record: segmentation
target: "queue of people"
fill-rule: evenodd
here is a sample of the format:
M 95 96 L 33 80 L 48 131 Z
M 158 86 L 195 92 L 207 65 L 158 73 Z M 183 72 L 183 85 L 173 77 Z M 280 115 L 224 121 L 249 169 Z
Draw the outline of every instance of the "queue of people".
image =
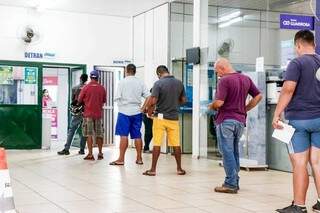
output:
M 309 185 L 308 162 L 311 165 L 319 198 L 313 208 L 315 212 L 320 212 L 320 56 L 315 53 L 315 42 L 313 32 L 306 30 L 302 30 L 295 35 L 294 42 L 298 57 L 292 60 L 286 70 L 280 98 L 273 118 L 273 128 L 278 129 L 284 128 L 280 124 L 286 120 L 296 129 L 288 148 L 293 170 L 293 203 L 286 208 L 275 210 L 281 213 L 301 213 L 308 212 L 305 205 L 307 189 Z M 119 83 L 115 98 L 119 108 L 115 134 L 120 136 L 120 153 L 118 158 L 109 165 L 123 166 L 125 162 L 125 155 L 128 144 L 129 135 L 134 140 L 137 153 L 136 164 L 143 165 L 142 152 L 149 152 L 149 143 L 153 139 L 152 159 L 151 168 L 142 174 L 148 176 L 155 176 L 161 145 L 164 141 L 164 136 L 166 132 L 168 145 L 173 148 L 177 166 L 177 175 L 185 175 L 186 171 L 182 168 L 179 129 L 179 106 L 186 102 L 185 90 L 182 82 L 171 75 L 167 67 L 162 65 L 157 67 L 156 72 L 159 80 L 155 82 L 150 92 L 142 81 L 135 76 L 136 68 L 132 63 L 126 66 L 125 78 Z M 259 104 L 263 97 L 260 91 L 249 77 L 234 70 L 229 60 L 221 57 L 215 64 L 215 70 L 219 78 L 215 99 L 207 108 L 218 112 L 215 117 L 216 131 L 219 150 L 221 154 L 226 177 L 221 186 L 217 186 L 214 190 L 218 193 L 238 193 L 240 189 L 240 179 L 239 142 L 246 124 L 247 113 Z M 106 90 L 98 83 L 99 75 L 97 71 L 90 72 L 91 82 L 85 86 L 87 79 L 86 75 L 81 76 L 81 84 L 73 90 L 73 107 L 83 107 L 85 111 L 73 115 L 65 149 L 57 153 L 63 155 L 69 154 L 70 145 L 75 131 L 82 123 L 83 137 L 83 142 L 86 138 L 89 152 L 84 160 L 95 160 L 92 150 L 94 137 L 99 149 L 98 160 L 103 159 L 102 147 L 103 143 L 102 108 L 106 100 Z M 143 149 L 141 130 L 142 121 L 145 125 L 145 144 Z M 82 143 L 79 154 L 84 154 L 84 143 Z M 251 96 L 251 100 L 247 102 L 247 96 Z M 284 111 L 285 118 L 281 117 Z

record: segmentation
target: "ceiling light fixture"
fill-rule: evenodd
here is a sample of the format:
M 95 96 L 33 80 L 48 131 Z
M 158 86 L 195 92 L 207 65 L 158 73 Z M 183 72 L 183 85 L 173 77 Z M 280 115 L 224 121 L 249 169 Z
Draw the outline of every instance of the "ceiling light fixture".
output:
M 224 15 L 218 19 L 218 22 L 223 22 L 228 21 L 235 18 L 240 16 L 241 14 L 241 12 L 239 11 L 237 11 L 226 15 Z
M 218 25 L 219 28 L 224 28 L 229 26 L 235 23 L 239 22 L 243 20 L 243 17 L 240 16 L 240 17 L 235 18 L 228 21 L 224 23 Z

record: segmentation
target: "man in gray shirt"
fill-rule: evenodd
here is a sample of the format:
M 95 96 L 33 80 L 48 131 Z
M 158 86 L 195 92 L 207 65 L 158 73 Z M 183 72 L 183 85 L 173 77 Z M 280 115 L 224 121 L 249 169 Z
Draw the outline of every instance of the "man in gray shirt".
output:
M 160 148 L 162 143 L 164 139 L 164 133 L 167 132 L 168 141 L 168 145 L 174 148 L 174 152 L 177 165 L 177 175 L 185 175 L 186 173 L 181 166 L 181 154 L 179 130 L 179 106 L 185 103 L 186 100 L 184 87 L 181 81 L 173 77 L 169 72 L 166 66 L 161 65 L 157 68 L 156 72 L 160 80 L 155 83 L 152 89 L 152 94 L 148 101 L 146 105 L 146 110 L 149 117 L 154 116 L 153 121 L 153 148 L 152 165 L 151 169 L 144 172 L 143 175 L 152 176 L 156 176 L 156 167 L 157 163 L 160 153 Z
M 142 115 L 141 111 L 142 99 L 151 96 L 149 91 L 141 80 L 135 76 L 136 72 L 136 68 L 134 64 L 129 64 L 126 68 L 126 78 L 119 82 L 116 94 L 115 95 L 115 101 L 117 102 L 119 109 L 118 117 L 116 127 L 116 135 L 119 135 L 121 137 L 120 142 L 120 154 L 119 158 L 115 161 L 111 162 L 110 165 L 124 165 L 125 153 L 128 146 L 128 136 L 130 133 L 131 139 L 135 139 L 135 146 L 137 151 L 137 155 L 136 164 L 143 164 L 142 157 L 142 145 L 141 134 L 140 130 L 142 125 Z

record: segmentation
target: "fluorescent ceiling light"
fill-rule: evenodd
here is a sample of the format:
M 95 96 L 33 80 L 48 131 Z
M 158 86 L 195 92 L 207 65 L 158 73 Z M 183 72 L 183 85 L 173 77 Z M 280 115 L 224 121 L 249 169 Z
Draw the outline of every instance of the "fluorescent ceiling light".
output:
M 236 12 L 231 13 L 227 15 L 225 15 L 219 18 L 218 21 L 221 22 L 229 21 L 230 20 L 240 16 L 241 14 L 241 12 L 240 11 L 236 11 Z
M 239 17 L 232 19 L 224 23 L 221 24 L 220 23 L 218 27 L 221 28 L 227 27 L 235 23 L 239 22 L 243 20 L 243 17 Z

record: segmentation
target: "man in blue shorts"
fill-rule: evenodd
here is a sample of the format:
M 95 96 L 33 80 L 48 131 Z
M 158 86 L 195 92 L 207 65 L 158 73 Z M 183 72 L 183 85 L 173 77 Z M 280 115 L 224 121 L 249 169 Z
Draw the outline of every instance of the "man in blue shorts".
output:
M 288 148 L 293 170 L 293 189 L 294 197 L 291 205 L 282 209 L 278 209 L 277 212 L 284 213 L 303 213 L 308 211 L 305 205 L 306 199 L 306 195 L 309 183 L 309 177 L 307 168 L 309 161 L 313 171 L 318 197 L 317 203 L 313 207 L 314 212 L 320 212 L 320 56 L 315 53 L 315 44 L 313 32 L 306 30 L 302 30 L 296 33 L 294 40 L 295 47 L 298 57 L 292 60 L 289 64 L 285 73 L 284 83 L 279 101 L 274 115 L 273 124 L 274 128 L 280 129 L 283 128 L 280 121 L 282 112 L 285 111 L 285 117 L 295 129 L 295 132 Z
M 136 66 L 132 64 L 128 64 L 126 68 L 126 76 L 123 80 L 119 82 L 116 94 L 115 95 L 115 101 L 117 102 L 119 110 L 117 122 L 116 127 L 116 135 L 119 135 L 121 137 L 120 142 L 120 153 L 119 158 L 115 161 L 111 162 L 110 165 L 124 165 L 125 159 L 125 153 L 128 146 L 128 137 L 130 133 L 131 139 L 135 139 L 135 145 L 137 153 L 136 164 L 143 164 L 142 157 L 142 145 L 141 132 L 140 132 L 142 124 L 142 112 L 141 114 L 142 99 L 150 97 L 150 93 L 145 85 L 140 79 L 135 76 L 136 72 Z

